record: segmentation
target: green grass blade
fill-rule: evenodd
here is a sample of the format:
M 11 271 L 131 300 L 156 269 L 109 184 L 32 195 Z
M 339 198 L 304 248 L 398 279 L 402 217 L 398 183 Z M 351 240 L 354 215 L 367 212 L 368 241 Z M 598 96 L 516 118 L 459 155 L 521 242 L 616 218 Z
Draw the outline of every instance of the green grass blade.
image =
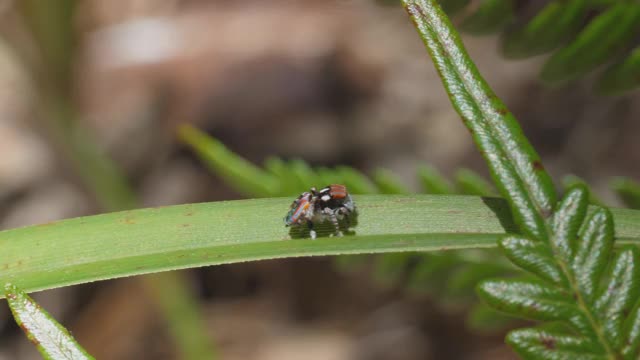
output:
M 460 115 L 473 136 L 475 142 L 489 166 L 493 179 L 502 195 L 507 199 L 512 206 L 515 222 L 524 234 L 531 237 L 541 239 L 548 238 L 545 219 L 552 214 L 556 199 L 555 190 L 550 177 L 543 167 L 538 155 L 523 134 L 521 129 L 514 117 L 486 83 L 469 57 L 457 33 L 435 0 L 403 0 L 406 9 L 414 23 L 428 50 L 441 77 L 453 105 Z
M 70 360 L 93 359 L 75 340 L 63 326 L 62 326 L 43 309 L 38 305 L 27 295 L 13 285 L 5 284 L 5 296 L 13 314 L 15 320 L 25 333 L 30 341 L 34 343 L 44 359 L 59 360 Z
M 178 133 L 181 139 L 195 150 L 201 158 L 207 162 L 208 166 L 222 177 L 237 190 L 244 194 L 249 194 L 256 197 L 264 197 L 273 196 L 279 193 L 278 181 L 275 176 L 263 170 L 227 149 L 223 144 L 190 125 L 182 125 L 179 129 Z
M 0 246 L 3 250 L 0 260 L 0 283 L 14 283 L 29 292 L 92 281 L 192 267 L 286 257 L 413 251 L 436 251 L 451 249 L 495 247 L 497 240 L 514 227 L 506 202 L 500 199 L 454 196 L 415 195 L 411 196 L 360 195 L 355 197 L 359 212 L 359 225 L 355 228 L 356 236 L 333 238 L 290 240 L 282 219 L 289 207 L 292 198 L 260 199 L 194 204 L 127 211 L 72 219 L 0 232 Z M 640 211 L 617 209 L 613 212 L 616 225 L 616 235 L 621 241 L 640 244 Z

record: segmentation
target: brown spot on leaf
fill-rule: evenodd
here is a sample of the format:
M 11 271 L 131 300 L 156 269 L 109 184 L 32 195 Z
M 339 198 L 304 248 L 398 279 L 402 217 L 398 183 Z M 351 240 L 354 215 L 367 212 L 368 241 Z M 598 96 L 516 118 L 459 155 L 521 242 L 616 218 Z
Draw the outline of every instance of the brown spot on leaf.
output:
M 418 23 L 417 22 L 417 18 L 421 17 L 424 18 L 425 16 L 423 9 L 417 4 L 411 3 L 413 4 L 407 4 L 405 5 L 405 9 L 410 16 L 411 20 L 414 24 L 416 28 L 420 27 Z
M 181 224 L 181 227 L 186 228 L 186 227 L 190 227 L 192 225 L 190 224 Z
M 497 111 L 499 114 L 504 116 L 508 114 L 509 113 L 508 109 L 504 108 L 498 108 Z
M 540 171 L 544 170 L 544 167 L 540 160 L 537 160 L 533 162 L 533 167 L 535 171 Z
M 185 212 L 185 216 L 193 216 L 193 212 L 190 211 L 186 213 Z
M 556 347 L 556 343 L 555 339 L 552 338 L 547 336 L 542 336 L 540 339 L 541 344 L 547 349 L 552 350 L 554 350 Z

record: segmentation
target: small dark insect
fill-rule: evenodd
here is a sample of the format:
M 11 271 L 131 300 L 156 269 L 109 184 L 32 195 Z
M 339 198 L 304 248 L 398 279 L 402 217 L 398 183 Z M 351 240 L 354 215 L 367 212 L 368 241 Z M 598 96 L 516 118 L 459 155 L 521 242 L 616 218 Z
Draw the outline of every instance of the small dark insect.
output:
M 302 193 L 292 204 L 290 209 L 285 219 L 285 226 L 298 227 L 306 225 L 309 230 L 310 237 L 314 240 L 317 236 L 314 226 L 329 221 L 333 227 L 335 236 L 342 236 L 341 225 L 346 231 L 350 226 L 355 225 L 354 221 L 357 214 L 355 203 L 344 185 L 332 184 L 318 191 L 313 187 L 307 192 Z

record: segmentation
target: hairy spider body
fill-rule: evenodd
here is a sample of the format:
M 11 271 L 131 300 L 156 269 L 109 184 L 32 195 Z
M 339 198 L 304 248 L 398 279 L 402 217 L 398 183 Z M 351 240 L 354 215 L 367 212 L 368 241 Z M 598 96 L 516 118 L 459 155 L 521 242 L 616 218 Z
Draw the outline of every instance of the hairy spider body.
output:
M 295 227 L 305 225 L 308 227 L 310 236 L 314 240 L 317 236 L 314 225 L 330 221 L 333 227 L 335 236 L 343 236 L 340 225 L 341 220 L 344 224 L 346 230 L 352 225 L 352 220 L 356 214 L 356 207 L 354 202 L 344 185 L 333 184 L 323 188 L 319 191 L 312 187 L 310 191 L 302 193 L 292 204 L 288 214 L 285 218 L 285 225 Z

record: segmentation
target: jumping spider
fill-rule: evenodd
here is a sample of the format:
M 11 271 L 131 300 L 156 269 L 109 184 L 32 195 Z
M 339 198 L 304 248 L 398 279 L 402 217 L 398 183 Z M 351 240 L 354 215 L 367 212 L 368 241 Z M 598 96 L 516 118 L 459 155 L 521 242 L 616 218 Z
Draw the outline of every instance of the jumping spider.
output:
M 299 228 L 306 224 L 311 238 L 315 240 L 317 236 L 315 225 L 324 223 L 330 221 L 335 236 L 342 236 L 344 232 L 348 231 L 349 227 L 354 226 L 357 214 L 356 205 L 344 185 L 332 184 L 318 191 L 312 187 L 308 192 L 304 192 L 293 202 L 289 211 L 285 219 L 285 226 Z

